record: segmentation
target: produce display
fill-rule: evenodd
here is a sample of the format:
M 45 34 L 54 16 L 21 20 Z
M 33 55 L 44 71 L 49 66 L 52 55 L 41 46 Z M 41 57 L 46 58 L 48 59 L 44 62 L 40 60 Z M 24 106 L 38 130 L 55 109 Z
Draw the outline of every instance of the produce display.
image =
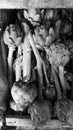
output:
M 61 121 L 71 125 L 73 124 L 73 98 L 72 94 L 73 90 L 73 70 L 71 64 L 73 64 L 73 17 L 73 10 L 71 9 L 32 9 L 28 9 L 16 10 L 16 18 L 15 22 L 11 23 L 9 23 L 5 27 L 2 34 L 1 41 L 2 56 L 3 58 L 4 74 L 7 78 L 6 80 L 3 76 L 4 82 L 9 83 L 8 85 L 10 94 L 10 98 L 9 103 L 10 109 L 16 112 L 20 112 L 25 113 L 25 112 L 27 108 L 27 115 L 29 114 L 32 121 L 34 123 L 38 125 L 51 120 L 53 116 Z M 6 59 L 4 59 L 4 54 L 5 56 Z M 6 111 L 6 106 L 5 109 Z

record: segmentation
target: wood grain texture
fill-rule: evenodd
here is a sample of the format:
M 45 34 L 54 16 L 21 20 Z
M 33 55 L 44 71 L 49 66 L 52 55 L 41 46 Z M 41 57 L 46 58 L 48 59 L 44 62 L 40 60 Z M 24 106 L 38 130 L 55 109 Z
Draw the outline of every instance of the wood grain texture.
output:
M 70 8 L 73 8 L 73 0 L 63 0 L 63 3 L 64 7 L 68 8 L 72 7 Z
M 62 7 L 63 5 L 62 4 L 62 0 L 35 0 L 37 1 L 33 0 L 29 0 L 28 5 L 28 7 L 34 7 L 39 8 L 37 7 L 42 8 L 40 7 L 45 8 L 52 7 L 50 8 Z
M 63 1 L 62 3 L 63 0 L 0 0 L 0 8 L 10 8 L 8 9 L 13 8 L 32 8 L 30 7 L 35 8 L 51 8 L 49 7 L 54 8 L 60 7 L 58 8 L 63 7 L 63 3 L 62 5 Z
M 68 129 L 73 129 L 73 126 L 70 127 L 69 125 L 63 123 L 58 120 L 52 120 L 49 122 L 44 123 L 46 124 L 36 126 L 33 124 L 32 123 L 30 119 L 22 118 L 24 119 L 20 118 L 16 118 L 8 117 L 6 119 L 6 125 L 9 126 L 13 126 L 25 128 L 32 130 L 30 129 L 44 130 L 50 130 L 51 129 L 56 130 L 54 129 L 59 130 L 57 129 L 64 130 L 68 130 L 66 129 L 70 130 Z
M 17 8 L 21 9 L 22 8 L 32 8 L 30 7 L 35 8 L 64 8 L 62 7 L 70 8 L 71 7 L 72 9 L 73 5 L 73 0 L 0 0 L 0 8 L 4 8 L 5 10 L 5 8 L 9 9 L 13 9 Z
M 5 8 L 9 9 L 13 8 L 11 9 L 17 8 L 21 9 L 22 8 L 32 8 L 30 7 L 35 8 L 58 8 L 69 7 L 73 7 L 73 0 L 0 0 L 0 8 Z

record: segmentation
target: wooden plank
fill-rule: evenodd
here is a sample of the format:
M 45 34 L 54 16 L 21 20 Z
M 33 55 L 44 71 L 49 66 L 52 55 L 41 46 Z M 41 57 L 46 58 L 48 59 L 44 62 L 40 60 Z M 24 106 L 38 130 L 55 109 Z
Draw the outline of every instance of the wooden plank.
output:
M 62 0 L 29 0 L 28 5 L 28 7 L 33 7 L 33 6 L 37 8 L 37 7 L 42 8 L 40 7 L 45 8 L 51 7 L 49 8 L 55 8 L 60 7 L 58 8 L 63 7 Z
M 12 118 L 8 117 L 6 117 L 6 125 L 9 126 L 23 127 L 29 129 L 36 129 L 34 128 L 41 129 L 45 129 L 43 130 L 48 129 L 52 129 L 65 128 L 72 128 L 73 130 L 73 126 L 70 126 L 64 123 L 59 121 L 60 120 L 53 120 L 53 119 L 49 122 L 44 123 L 46 124 L 35 126 L 37 125 L 34 125 L 30 119 L 14 118 L 10 117 Z
M 25 9 L 26 5 L 26 0 L 0 0 L 0 8 L 5 9 L 10 9 L 19 8 L 23 8 L 24 7 Z
M 32 8 L 30 7 L 35 8 L 65 8 L 63 7 L 68 8 L 72 8 L 73 6 L 73 0 L 0 0 L 0 8 L 6 9 L 5 8 L 9 9 L 13 9 L 20 8 L 20 9 L 25 8 Z
M 35 8 L 65 8 L 63 7 L 68 8 L 73 8 L 73 0 L 0 0 L 0 8 L 7 9 L 5 8 L 10 9 L 12 9 L 21 8 L 19 9 L 24 8 L 32 8 L 30 7 Z
M 13 8 L 32 8 L 30 7 L 35 8 L 51 8 L 49 7 L 54 8 L 60 7 L 58 8 L 63 7 L 62 2 L 62 0 L 0 0 L 0 8 L 10 8 L 8 9 Z
M 63 0 L 63 6 L 67 8 L 73 8 L 73 0 Z

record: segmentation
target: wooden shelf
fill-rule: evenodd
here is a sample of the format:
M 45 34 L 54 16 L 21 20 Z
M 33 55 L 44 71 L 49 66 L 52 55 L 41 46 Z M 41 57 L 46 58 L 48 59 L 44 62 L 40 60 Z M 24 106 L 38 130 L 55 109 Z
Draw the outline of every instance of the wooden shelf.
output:
M 61 122 L 58 120 L 53 120 L 53 119 L 49 122 L 44 123 L 46 124 L 36 126 L 35 124 L 34 126 L 30 119 L 24 118 L 20 118 L 14 117 L 16 118 L 12 117 L 6 117 L 6 126 L 10 126 L 8 127 L 13 126 L 11 127 L 16 126 L 18 128 L 19 127 L 29 129 L 31 130 L 32 128 L 32 130 L 35 129 L 45 130 L 54 129 L 52 130 L 57 129 L 61 129 L 62 130 L 64 128 L 68 129 L 67 128 L 73 129 L 73 126 L 70 126 L 66 124 Z M 64 130 L 65 130 L 66 129 L 64 129 Z

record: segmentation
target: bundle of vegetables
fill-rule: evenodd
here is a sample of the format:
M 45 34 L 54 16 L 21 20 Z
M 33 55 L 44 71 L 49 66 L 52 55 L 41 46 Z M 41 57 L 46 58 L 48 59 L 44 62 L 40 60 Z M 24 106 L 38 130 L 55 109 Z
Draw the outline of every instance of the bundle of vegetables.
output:
M 64 77 L 64 66 L 69 62 L 70 58 L 70 53 L 68 49 L 64 44 L 60 43 L 53 43 L 48 50 L 47 48 L 46 50 L 47 56 L 50 63 L 52 65 L 55 67 L 59 77 L 62 88 L 63 86 L 64 91 L 63 95 L 64 93 L 64 96 L 66 96 L 66 90 L 65 86 L 66 88 L 66 83 L 67 83 Z
M 73 122 L 72 116 L 71 113 L 73 113 L 73 108 L 72 110 L 73 105 L 73 102 L 68 99 L 67 100 L 66 93 L 66 85 L 69 85 L 66 80 L 64 76 L 64 67 L 69 61 L 70 57 L 70 53 L 68 49 L 66 48 L 64 44 L 60 43 L 54 43 L 56 44 L 52 44 L 50 48 L 46 50 L 47 54 L 48 54 L 48 58 L 50 62 L 52 68 L 52 72 L 54 79 L 53 77 L 57 93 L 57 102 L 55 104 L 55 109 L 57 116 L 60 121 L 63 121 L 67 123 L 72 124 Z M 62 94 L 61 92 L 60 88 L 61 87 L 62 87 Z M 60 81 L 61 82 L 59 83 L 59 80 L 60 78 Z M 60 84 L 61 83 L 61 85 L 60 87 L 60 85 Z
M 33 51 L 36 59 L 37 65 L 38 80 L 38 93 L 39 91 L 38 97 L 29 107 L 28 113 L 29 112 L 30 113 L 32 121 L 33 121 L 33 123 L 39 124 L 46 121 L 51 119 L 51 111 L 52 109 L 51 104 L 49 100 L 48 101 L 43 98 L 42 90 L 43 88 L 43 69 L 45 66 L 43 63 L 43 61 L 39 53 L 39 52 L 35 46 L 35 43 L 32 35 L 30 31 L 28 34 L 28 38 Z
M 43 9 L 24 9 L 22 13 L 21 14 L 19 10 L 18 17 L 20 21 L 26 21 L 29 26 L 30 26 L 31 30 L 34 30 L 34 39 L 37 46 L 37 47 L 41 48 L 41 45 L 43 48 L 44 44 L 46 46 L 48 46 L 54 42 L 55 39 L 56 41 L 59 37 L 58 38 L 59 34 L 59 30 L 61 22 L 59 19 L 57 14 L 58 10 L 48 9 L 47 10 Z M 54 23 L 55 27 L 51 26 L 51 23 Z
M 33 78 L 31 83 L 31 70 L 32 72 L 31 67 L 31 54 L 32 50 L 30 45 L 29 42 L 28 37 L 27 39 L 27 34 L 29 30 L 29 26 L 25 23 L 23 21 L 22 25 L 25 33 L 23 43 L 18 46 L 18 49 L 17 58 L 14 64 L 16 65 L 14 65 L 15 67 L 15 72 L 16 80 L 11 89 L 11 94 L 14 101 L 14 103 L 12 100 L 10 104 L 12 109 L 14 109 L 16 111 L 21 111 L 25 110 L 26 107 L 30 105 L 29 104 L 33 102 L 37 95 L 37 91 L 36 86 L 33 82 Z
M 54 41 L 59 39 L 59 32 L 61 21 L 59 20 L 55 23 L 55 27 L 49 27 L 49 32 L 45 23 L 44 24 L 44 25 L 35 26 L 37 27 L 34 29 L 34 32 L 33 37 L 35 42 L 36 48 L 38 48 L 40 51 L 41 49 L 43 54 L 44 52 L 44 47 L 50 47 L 51 45 L 51 43 L 52 45 Z M 46 80 L 47 78 L 46 83 L 47 83 L 44 91 L 46 95 L 49 99 L 54 99 L 55 93 L 56 95 L 55 90 L 53 82 L 51 85 L 48 80 L 48 75 L 47 77 Z M 53 10 L 47 10 L 46 14 L 46 16 L 48 12 L 48 20 L 52 19 L 54 18 L 50 15 L 53 15 L 54 11 L 53 13 Z M 45 69 L 48 71 L 49 68 L 50 70 L 49 65 L 49 61 L 47 65 L 46 65 L 45 60 L 45 58 L 43 59 L 44 61 L 45 66 L 47 66 Z M 44 20 L 43 18 L 42 21 Z
M 54 29 L 52 28 L 49 29 L 49 34 L 45 26 L 36 26 L 35 31 L 34 29 L 35 34 L 29 38 L 28 38 L 28 36 L 27 35 L 30 30 L 29 29 L 28 22 L 24 23 L 26 22 L 22 22 L 23 28 L 24 28 L 25 36 L 24 43 L 26 44 L 23 44 L 23 62 L 24 60 L 23 67 L 24 65 L 23 70 L 23 78 L 25 79 L 26 76 L 26 82 L 30 81 L 31 74 L 30 76 L 31 71 L 30 73 L 31 67 L 31 55 L 30 51 L 31 53 L 31 48 L 32 47 L 33 52 L 35 56 L 37 64 L 37 69 L 38 73 L 39 81 L 41 85 L 39 85 L 39 93 L 42 93 L 41 90 L 43 86 L 43 71 L 45 76 L 46 82 L 48 87 L 47 87 L 50 92 L 48 92 L 48 96 L 51 95 L 50 97 L 52 97 L 52 94 L 55 95 L 55 91 L 50 91 L 55 89 L 52 88 L 54 87 L 50 87 L 49 81 L 47 76 L 45 64 L 44 60 L 42 59 L 36 47 L 34 46 L 38 44 L 40 45 L 40 49 L 42 45 L 42 48 L 45 44 L 45 42 L 47 47 L 50 44 L 48 43 L 52 44 L 52 43 L 55 39 L 56 36 L 55 35 Z M 29 15 L 27 19 L 27 16 L 26 18 L 27 12 L 32 12 L 31 15 L 32 13 L 33 22 L 34 20 L 33 15 L 34 17 L 33 9 L 30 9 L 27 11 L 24 10 L 24 18 L 30 21 L 31 23 L 31 20 L 29 20 Z M 56 30 L 57 34 L 58 32 L 58 28 L 57 30 L 58 23 L 55 30 Z M 42 102 L 43 101 L 39 99 L 41 98 L 39 98 L 38 105 L 40 101 Z M 36 117 L 34 114 L 35 120 L 37 120 Z M 49 102 L 46 102 L 46 106 L 47 104 Z M 40 119 L 40 122 L 42 122 L 43 118 L 41 121 Z M 29 46 L 29 42 L 31 44 Z M 48 118 L 50 119 L 50 115 Z M 36 11 L 35 9 L 34 13 Z M 40 94 L 39 94 L 40 96 L 42 95 Z M 45 102 L 44 99 L 43 102 Z M 47 109 L 50 110 L 50 109 L 51 108 Z M 29 65 L 30 63 L 30 66 L 27 65 Z M 33 38 L 34 36 L 34 40 Z M 29 41 L 27 40 L 29 39 Z M 30 46 L 31 45 L 32 46 L 30 47 Z M 25 69 L 26 67 L 26 71 Z M 41 78 L 41 82 L 40 80 Z M 42 109 L 41 111 L 43 111 Z M 39 122 L 37 121 L 35 121 L 37 122 Z M 35 15 L 36 17 L 36 14 Z M 28 59 L 30 60 L 27 60 Z M 46 113 L 45 114 L 46 116 Z M 41 114 L 40 115 L 41 117 Z M 33 121 L 33 118 L 32 119 Z M 44 119 L 45 121 L 45 118 Z
M 52 101 L 55 99 L 56 93 L 54 84 L 51 71 L 51 67 L 49 62 L 47 58 L 46 59 L 46 55 L 45 50 L 42 50 L 40 53 L 41 57 L 43 61 L 44 65 L 43 70 L 44 68 L 43 79 L 44 79 L 43 82 L 44 87 L 43 88 L 43 95 L 45 96 Z
M 57 94 L 57 101 L 55 103 L 54 110 L 55 114 L 58 118 L 59 120 L 68 124 L 71 125 L 73 124 L 73 102 L 67 98 L 65 97 L 63 98 L 60 86 L 58 78 L 58 75 L 54 67 L 52 67 L 53 77 L 54 75 L 54 80 L 56 88 Z
M 7 109 L 7 107 L 9 99 L 9 87 L 8 78 L 7 77 L 8 75 L 7 70 L 8 72 L 7 67 L 7 55 L 6 51 L 7 53 L 6 47 L 3 40 L 3 30 L 5 27 L 7 23 L 8 25 L 11 20 L 11 23 L 14 19 L 15 15 L 16 16 L 15 12 L 17 11 L 5 10 L 0 10 L 0 17 L 1 15 L 0 20 L 0 121 L 2 117 L 3 119 L 4 117 L 2 116 L 4 116 Z M 8 39 L 7 35 L 6 36 Z
M 11 85 L 13 80 L 12 79 L 12 72 L 13 66 L 12 68 L 13 62 L 13 56 L 16 46 L 18 46 L 21 42 L 22 41 L 21 32 L 19 26 L 15 26 L 14 24 L 9 24 L 11 25 L 7 26 L 4 32 L 3 36 L 3 40 L 6 45 L 7 45 L 9 50 L 7 59 L 8 63 L 8 80 Z
M 51 9 L 26 9 L 22 10 L 23 14 L 23 18 L 18 14 L 19 21 L 21 22 L 21 25 L 23 33 L 23 37 L 22 38 L 22 33 L 20 27 L 15 25 L 11 24 L 8 26 L 6 28 L 3 35 L 3 40 L 6 45 L 8 45 L 9 50 L 8 57 L 8 79 L 12 86 L 11 90 L 12 100 L 10 103 L 10 107 L 15 111 L 24 111 L 26 107 L 30 107 L 28 111 L 30 114 L 32 121 L 37 124 L 40 123 L 44 122 L 51 119 L 51 113 L 52 109 L 51 102 L 48 100 L 49 99 L 54 99 L 57 90 L 57 100 L 55 104 L 55 108 L 57 116 L 61 121 L 65 121 L 69 124 L 71 119 L 71 125 L 72 123 L 72 115 L 71 117 L 73 103 L 68 99 L 66 97 L 66 88 L 70 88 L 68 82 L 67 78 L 65 75 L 64 66 L 69 62 L 71 54 L 72 52 L 73 54 L 72 46 L 73 48 L 72 41 L 70 41 L 66 40 L 68 33 L 69 33 L 71 37 L 72 25 L 69 21 L 71 22 L 71 19 L 68 20 L 65 19 L 65 24 L 64 24 L 62 16 L 59 15 L 59 13 L 63 13 L 60 15 L 66 15 L 68 19 L 67 12 L 68 11 L 64 12 L 66 10 L 62 10 L 62 12 L 57 12 L 60 10 L 56 9 L 57 10 Z M 64 40 L 65 45 L 62 43 L 57 41 L 61 38 Z M 44 99 L 45 95 L 43 98 L 43 92 L 44 92 L 46 96 L 48 99 L 47 99 Z M 12 74 L 15 74 L 15 78 L 13 82 L 13 79 Z M 65 38 L 64 39 L 59 35 L 65 36 Z M 44 55 L 44 58 L 43 56 L 46 51 L 46 59 Z M 15 54 L 14 60 L 13 58 L 13 54 Z M 33 84 L 33 81 L 38 81 L 37 83 L 35 82 Z M 38 97 L 37 94 L 37 88 L 38 90 Z M 32 55 L 34 55 L 34 58 L 32 58 Z M 34 61 L 34 67 L 32 64 Z M 60 88 L 62 89 L 62 94 L 60 89 Z M 69 27 L 70 24 L 70 29 Z M 49 70 L 49 75 L 48 73 Z

